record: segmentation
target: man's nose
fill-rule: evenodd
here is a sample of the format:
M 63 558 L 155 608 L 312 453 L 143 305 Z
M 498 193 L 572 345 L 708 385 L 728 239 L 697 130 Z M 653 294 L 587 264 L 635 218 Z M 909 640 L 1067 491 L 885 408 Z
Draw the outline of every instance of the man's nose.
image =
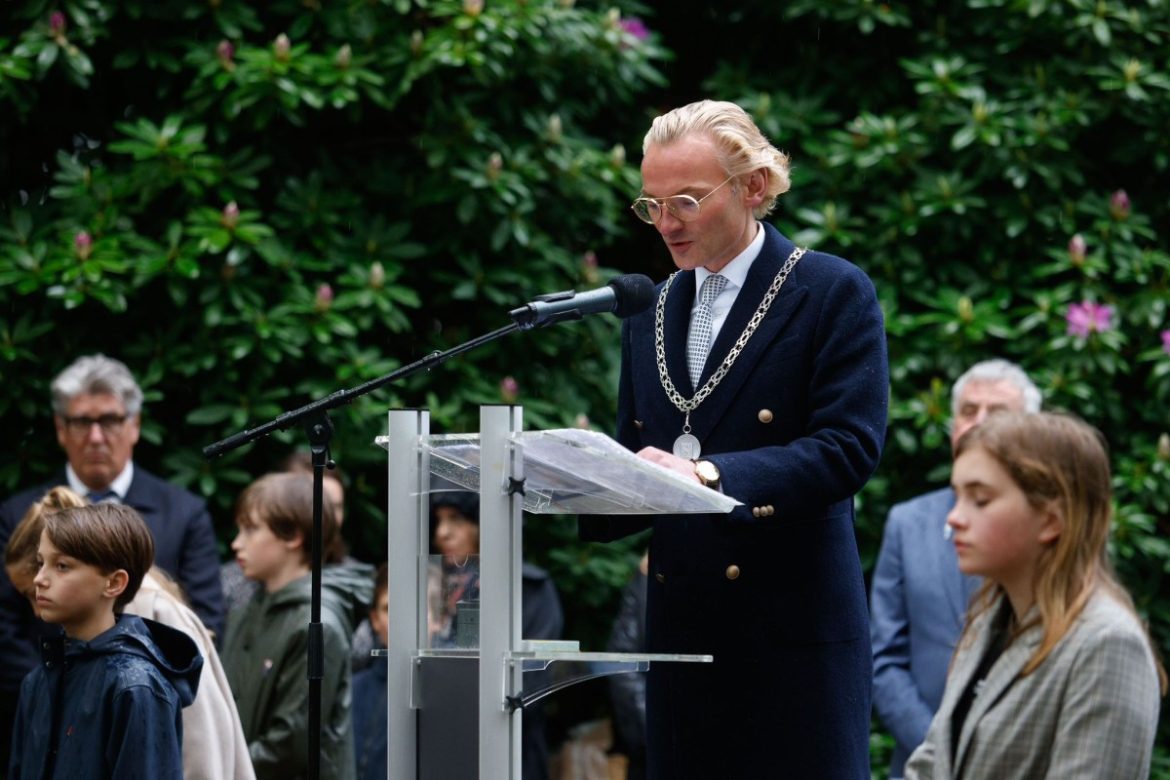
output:
M 105 440 L 105 434 L 103 429 L 97 421 L 93 421 L 89 426 L 87 436 L 87 440 L 92 443 L 103 443 Z

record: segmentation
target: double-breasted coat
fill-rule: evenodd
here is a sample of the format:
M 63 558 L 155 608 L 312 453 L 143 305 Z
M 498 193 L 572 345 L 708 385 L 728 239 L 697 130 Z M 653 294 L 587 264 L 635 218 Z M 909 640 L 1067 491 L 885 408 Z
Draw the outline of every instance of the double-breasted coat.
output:
M 783 777 L 868 778 L 871 660 L 865 592 L 853 526 L 853 498 L 874 471 L 882 449 L 887 415 L 888 371 L 883 319 L 872 283 L 858 267 L 831 255 L 809 251 L 796 264 L 760 325 L 715 391 L 689 416 L 704 458 L 720 468 L 722 491 L 744 503 L 727 515 L 581 518 L 582 538 L 604 542 L 652 526 L 647 601 L 647 642 L 649 651 L 713 654 L 714 664 L 652 664 L 647 689 L 647 752 L 651 778 L 738 778 Z M 649 445 L 670 451 L 685 418 L 669 400 L 658 375 L 655 344 L 655 308 L 624 321 L 617 436 L 632 451 Z M 765 223 L 765 240 L 711 350 L 699 385 L 719 366 L 752 317 L 795 244 Z M 663 333 L 667 371 L 683 396 L 693 395 L 686 362 L 686 340 L 695 289 L 694 272 L 679 272 L 665 301 Z

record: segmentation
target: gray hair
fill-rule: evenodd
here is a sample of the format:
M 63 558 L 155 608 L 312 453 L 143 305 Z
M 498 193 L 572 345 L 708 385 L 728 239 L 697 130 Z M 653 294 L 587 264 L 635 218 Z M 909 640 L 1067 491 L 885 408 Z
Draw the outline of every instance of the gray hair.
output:
M 51 384 L 52 403 L 54 414 L 65 417 L 70 401 L 80 395 L 112 394 L 120 398 L 128 416 L 135 417 L 139 415 L 143 400 L 143 393 L 130 371 L 124 363 L 100 354 L 80 357 L 58 375 Z
M 790 189 L 789 157 L 775 148 L 759 129 L 748 113 L 734 102 L 703 100 L 680 107 L 655 118 L 643 141 L 643 154 L 652 144 L 664 145 L 693 134 L 705 135 L 713 139 L 719 151 L 720 163 L 729 177 L 736 177 L 762 168 L 768 170 L 768 184 L 764 199 L 754 210 L 755 218 L 762 218 L 772 211 L 779 195 Z
M 956 380 L 951 391 L 952 418 L 957 417 L 959 399 L 967 384 L 971 382 L 1008 382 L 1019 390 L 1023 398 L 1025 413 L 1035 413 L 1040 411 L 1042 400 L 1041 392 L 1031 379 L 1018 365 L 1003 359 L 991 359 L 974 364 Z

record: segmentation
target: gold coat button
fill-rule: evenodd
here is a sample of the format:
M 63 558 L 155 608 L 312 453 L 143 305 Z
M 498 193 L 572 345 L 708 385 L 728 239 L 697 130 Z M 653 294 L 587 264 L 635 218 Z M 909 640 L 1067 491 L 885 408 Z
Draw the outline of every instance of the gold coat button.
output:
M 656 580 L 660 583 L 664 583 L 665 581 L 665 575 L 661 573 L 656 573 L 655 576 Z
M 758 418 L 761 423 L 767 424 L 772 422 L 774 418 L 772 411 L 768 409 L 761 409 L 758 413 Z
M 643 421 L 638 420 L 634 420 L 634 424 L 636 428 L 636 429 L 641 430 L 643 429 Z
M 731 580 L 735 580 L 739 577 L 741 572 L 740 568 L 737 565 L 733 564 L 727 567 L 725 573 L 727 579 Z
M 757 518 L 761 516 L 761 511 L 760 507 L 754 507 L 753 506 L 752 511 L 753 516 Z

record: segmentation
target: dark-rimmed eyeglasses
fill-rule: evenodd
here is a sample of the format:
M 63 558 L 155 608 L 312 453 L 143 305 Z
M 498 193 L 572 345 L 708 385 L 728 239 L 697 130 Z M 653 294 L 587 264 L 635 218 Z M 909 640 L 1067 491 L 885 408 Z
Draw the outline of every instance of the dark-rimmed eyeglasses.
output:
M 698 199 L 686 194 L 670 196 L 662 198 L 640 197 L 633 202 L 631 208 L 640 219 L 648 224 L 655 224 L 661 219 L 664 209 L 677 219 L 683 222 L 689 222 L 698 218 L 701 212 L 701 203 L 729 182 L 736 177 L 730 176 L 705 195 Z
M 114 435 L 120 433 L 128 417 L 127 415 L 105 414 L 98 417 L 80 416 L 73 417 L 69 416 L 63 417 L 64 424 L 68 432 L 76 436 L 87 435 L 94 425 L 98 425 L 105 435 Z

